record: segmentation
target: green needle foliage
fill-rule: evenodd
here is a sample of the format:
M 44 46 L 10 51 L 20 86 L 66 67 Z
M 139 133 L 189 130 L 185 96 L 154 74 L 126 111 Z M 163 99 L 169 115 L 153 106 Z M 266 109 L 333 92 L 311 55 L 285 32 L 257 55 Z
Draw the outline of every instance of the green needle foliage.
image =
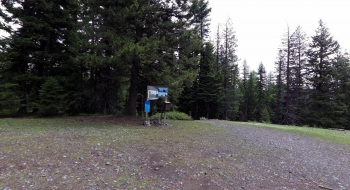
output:
M 65 112 L 66 106 L 67 101 L 65 100 L 66 96 L 62 87 L 59 83 L 58 80 L 52 77 L 49 77 L 46 81 L 41 87 L 39 91 L 39 99 L 38 104 L 39 114 L 43 116 L 50 116 L 55 115 L 62 114 Z

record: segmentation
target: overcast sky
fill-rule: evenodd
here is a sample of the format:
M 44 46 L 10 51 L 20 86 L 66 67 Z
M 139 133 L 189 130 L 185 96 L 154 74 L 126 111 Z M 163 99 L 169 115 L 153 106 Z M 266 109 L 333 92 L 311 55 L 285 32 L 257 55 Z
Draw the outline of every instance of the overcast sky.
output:
M 261 61 L 269 72 L 274 70 L 274 65 L 283 35 L 287 30 L 287 24 L 293 32 L 299 24 L 308 36 L 313 36 L 318 26 L 318 22 L 321 18 L 330 30 L 331 35 L 339 42 L 343 50 L 350 50 L 350 0 L 209 0 L 209 4 L 212 9 L 211 16 L 211 27 L 212 39 L 215 39 L 218 24 L 226 21 L 229 16 L 232 20 L 238 41 L 237 54 L 240 60 L 239 65 L 241 66 L 244 59 L 246 60 L 251 70 L 257 70 Z

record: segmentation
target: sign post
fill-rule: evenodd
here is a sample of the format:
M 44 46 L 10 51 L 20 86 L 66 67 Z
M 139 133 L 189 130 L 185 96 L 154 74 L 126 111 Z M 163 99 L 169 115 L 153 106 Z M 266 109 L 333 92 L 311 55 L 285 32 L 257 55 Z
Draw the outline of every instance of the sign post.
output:
M 163 105 L 164 119 L 163 125 L 165 125 L 166 119 L 166 111 L 170 111 L 170 106 L 171 106 L 170 102 L 167 102 L 168 94 L 169 89 L 167 87 L 153 86 L 147 86 L 147 99 L 145 102 L 145 110 L 144 110 L 146 114 L 146 122 L 148 122 L 148 114 L 150 111 L 150 100 L 157 100 L 160 98 L 165 100 Z

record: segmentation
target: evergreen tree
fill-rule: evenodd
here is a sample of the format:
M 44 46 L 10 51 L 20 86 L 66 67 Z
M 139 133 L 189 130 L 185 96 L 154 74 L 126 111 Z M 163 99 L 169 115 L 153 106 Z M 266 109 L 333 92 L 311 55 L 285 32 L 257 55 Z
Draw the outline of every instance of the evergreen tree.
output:
M 45 116 L 49 116 L 53 115 L 62 114 L 65 112 L 66 106 L 66 99 L 65 101 L 66 96 L 64 90 L 60 84 L 59 84 L 58 80 L 52 77 L 49 77 L 46 81 L 41 87 L 39 91 L 39 100 L 37 104 L 38 104 L 39 114 Z
M 249 67 L 247 64 L 246 60 L 243 61 L 242 73 L 242 77 L 239 88 L 240 88 L 240 92 L 242 95 L 242 97 L 240 103 L 239 113 L 240 121 L 247 121 L 248 109 L 248 96 L 249 92 L 248 85 L 249 76 L 250 72 Z
M 198 64 L 199 73 L 193 81 L 192 87 L 186 87 L 181 96 L 181 101 L 180 110 L 186 112 L 190 109 L 195 119 L 199 119 L 201 117 L 209 117 L 210 113 L 215 113 L 216 108 L 213 105 L 209 106 L 208 105 L 213 103 L 207 99 L 212 96 L 216 93 L 210 94 L 206 94 L 209 92 L 204 86 L 206 85 L 202 80 L 206 82 L 208 75 L 215 76 L 209 65 L 211 61 L 211 56 L 209 52 L 210 47 L 212 48 L 211 44 L 208 48 L 208 43 L 204 43 L 208 35 L 209 31 L 209 15 L 211 11 L 211 8 L 209 8 L 208 2 L 203 0 L 193 0 L 191 5 L 189 9 L 189 28 L 193 28 L 200 38 L 202 42 L 200 49 L 197 49 L 198 52 L 191 52 L 194 53 L 188 57 L 198 57 L 194 55 L 199 53 L 199 66 Z M 206 106 L 202 105 L 203 101 L 206 102 Z M 212 84 L 208 84 L 208 87 L 213 87 Z M 202 97 L 206 100 L 201 100 L 199 97 Z M 188 99 L 190 97 L 193 99 Z M 187 48 L 191 46 L 187 46 Z
M 261 115 L 260 121 L 264 123 L 270 123 L 270 116 L 268 111 L 266 107 L 262 110 Z
M 275 122 L 278 124 L 282 124 L 283 122 L 284 115 L 283 112 L 284 109 L 283 104 L 284 85 L 285 67 L 285 56 L 284 52 L 280 50 L 277 58 L 276 65 L 277 78 L 276 81 L 276 103 L 275 118 Z
M 4 14 L 4 9 L 1 10 L 1 14 L 7 23 L 16 23 L 19 29 L 10 31 L 10 36 L 5 49 L 2 53 L 6 52 L 6 56 L 1 56 L 3 62 L 7 64 L 1 72 L 4 78 L 6 78 L 6 82 L 18 85 L 18 89 L 17 93 L 21 100 L 18 114 L 24 114 L 33 109 L 30 105 L 39 97 L 39 89 L 44 80 L 48 76 L 61 75 L 62 68 L 69 63 L 71 56 L 70 52 L 71 38 L 71 32 L 76 21 L 73 16 L 74 11 L 77 6 L 75 1 L 46 1 L 40 0 L 24 1 L 16 0 L 12 1 L 6 0 L 2 0 L 1 3 L 9 14 Z
M 334 113 L 343 113 L 345 110 L 341 107 L 337 106 L 337 102 L 334 99 L 334 90 L 332 84 L 333 72 L 332 60 L 336 55 L 337 51 L 339 50 L 339 46 L 338 42 L 334 40 L 325 24 L 320 20 L 319 25 L 314 36 L 312 36 L 312 41 L 309 46 L 309 49 L 307 53 L 308 57 L 307 69 L 309 73 L 308 74 L 308 79 L 312 87 L 312 92 L 310 97 L 309 112 L 307 121 L 311 126 L 326 127 L 331 127 L 335 126 L 337 122 Z
M 291 99 L 291 87 L 290 89 L 291 81 L 291 65 L 295 64 L 294 63 L 294 60 L 292 55 L 293 53 L 293 51 L 291 43 L 291 36 L 289 26 L 288 26 L 284 41 L 282 43 L 284 46 L 285 47 L 280 50 L 284 51 L 286 57 L 285 58 L 285 64 L 286 88 L 285 100 L 284 113 L 284 119 L 283 123 L 287 125 L 291 124 Z
M 215 47 L 216 63 L 216 71 L 219 71 L 221 67 L 220 66 L 220 46 L 221 42 L 220 29 L 220 23 L 218 26 L 216 37 Z
M 222 105 L 222 118 L 227 119 L 234 119 L 236 113 L 235 113 L 238 109 L 237 105 L 239 100 L 237 89 L 238 83 L 238 74 L 239 74 L 238 70 L 237 61 L 238 59 L 235 53 L 236 52 L 237 42 L 236 36 L 232 26 L 233 25 L 231 19 L 228 19 L 224 27 L 222 35 L 223 39 L 223 44 L 221 47 L 221 67 L 223 74 L 223 89 L 224 95 Z
M 257 104 L 257 96 L 256 87 L 258 82 L 258 78 L 256 73 L 255 71 L 251 71 L 249 75 L 249 78 L 247 82 L 247 92 L 246 96 L 247 102 L 247 121 L 256 121 L 257 118 L 256 118 L 254 113 L 256 112 Z
M 306 105 L 305 100 L 307 96 L 306 95 L 305 86 L 306 88 L 305 79 L 305 65 L 307 60 L 306 53 L 307 44 L 306 43 L 307 38 L 305 34 L 302 30 L 300 26 L 298 26 L 294 33 L 293 33 L 291 37 L 292 57 L 293 62 L 291 62 L 290 67 L 290 79 L 289 90 L 290 94 L 289 111 L 289 122 L 292 124 L 299 124 L 299 125 L 303 123 L 303 117 L 305 117 L 305 109 Z
M 220 72 L 216 72 L 215 64 L 215 60 L 212 43 L 205 43 L 204 50 L 201 54 L 201 58 L 202 58 L 200 63 L 201 67 L 199 74 L 199 85 L 197 100 L 199 103 L 199 107 L 200 117 L 213 118 L 217 118 L 218 116 L 217 114 L 219 110 L 219 103 L 221 99 L 222 88 L 221 83 Z
M 275 77 L 272 72 L 269 72 L 267 76 L 266 89 L 266 107 L 269 114 L 270 121 L 273 123 L 276 123 L 275 119 L 276 103 L 276 81 Z
M 326 126 L 333 128 L 342 128 L 349 129 L 350 121 L 349 115 L 350 95 L 350 60 L 347 54 L 343 54 L 338 51 L 336 57 L 332 61 L 332 78 L 331 97 L 332 107 L 330 108 L 332 111 L 329 116 L 333 118 L 335 122 L 335 124 L 331 126 Z
M 191 25 L 195 27 L 195 31 L 196 30 L 203 41 L 208 37 L 209 31 L 210 21 L 209 17 L 210 15 L 211 9 L 209 6 L 209 2 L 205 0 L 192 0 L 192 4 L 190 10 L 190 14 L 193 18 L 191 20 Z
M 267 112 L 266 105 L 266 73 L 264 65 L 261 62 L 258 69 L 258 73 L 257 90 L 257 105 L 255 117 L 258 122 L 262 121 L 262 115 L 264 110 L 266 109 Z M 264 119 L 265 121 L 266 119 L 266 114 Z
M 0 111 L 2 111 L 9 110 L 11 113 L 16 112 L 19 106 L 20 99 L 16 93 L 18 86 L 17 84 L 5 83 L 4 84 L 0 84 Z M 0 75 L 0 79 L 4 79 L 1 77 Z
M 124 86 L 128 78 L 127 71 L 130 67 L 127 62 L 129 59 L 124 53 L 124 45 L 131 41 L 125 30 L 129 27 L 125 19 L 129 15 L 125 12 L 133 2 L 126 2 L 104 1 L 89 0 L 91 1 L 81 1 L 78 17 L 80 21 L 78 25 L 78 35 L 79 41 L 76 42 L 75 46 L 78 50 L 76 59 L 79 64 L 77 69 L 80 73 L 81 79 L 80 85 L 74 87 L 80 90 L 75 92 L 70 96 L 75 97 L 74 107 L 89 113 L 101 113 L 108 114 L 120 112 L 124 107 L 126 90 Z M 120 54 L 125 57 L 120 58 Z

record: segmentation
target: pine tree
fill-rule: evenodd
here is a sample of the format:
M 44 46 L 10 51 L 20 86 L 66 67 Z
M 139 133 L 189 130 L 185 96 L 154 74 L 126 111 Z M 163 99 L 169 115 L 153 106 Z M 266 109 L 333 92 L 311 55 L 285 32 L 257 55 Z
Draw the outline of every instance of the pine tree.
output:
M 266 89 L 266 107 L 270 117 L 269 117 L 271 122 L 273 123 L 277 123 L 275 120 L 276 102 L 276 79 L 272 72 L 269 72 L 267 76 Z
M 262 121 L 262 116 L 263 112 L 266 108 L 266 71 L 264 65 L 261 63 L 260 63 L 257 74 L 258 76 L 257 87 L 257 105 L 255 117 L 258 122 Z M 264 119 L 266 120 L 266 116 Z
M 209 6 L 209 2 L 205 0 L 192 0 L 192 4 L 190 10 L 190 15 L 194 17 L 191 20 L 191 25 L 195 27 L 195 31 L 196 30 L 203 41 L 208 37 L 209 31 L 210 21 L 209 17 L 210 15 L 211 9 Z
M 334 40 L 325 24 L 320 20 L 319 25 L 314 36 L 312 36 L 312 41 L 309 46 L 309 49 L 307 53 L 308 57 L 307 69 L 309 73 L 308 74 L 308 79 L 312 87 L 312 93 L 310 97 L 309 112 L 308 119 L 308 124 L 313 126 L 324 127 L 330 127 L 335 126 L 337 122 L 334 116 L 334 112 L 341 112 L 345 111 L 341 108 L 339 110 L 334 99 L 334 90 L 332 84 L 332 79 L 333 75 L 332 70 L 332 60 L 335 56 L 340 47 L 339 46 L 338 42 Z
M 39 91 L 39 99 L 38 104 L 39 114 L 45 116 L 50 116 L 64 113 L 66 108 L 66 99 L 65 101 L 66 96 L 62 87 L 59 83 L 58 80 L 52 77 L 49 77 L 46 81 L 41 87 Z
M 2 83 L 4 84 L 0 84 L 0 111 L 5 111 L 7 110 L 11 112 L 11 113 L 15 113 L 17 110 L 19 106 L 20 99 L 16 93 L 18 86 L 17 84 L 7 83 Z M 4 79 L 1 77 L 0 75 L 0 79 Z
M 124 113 L 128 115 L 136 115 L 137 94 L 144 92 L 147 84 L 154 83 L 158 85 L 167 86 L 172 84 L 172 80 L 177 78 L 180 71 L 186 76 L 192 76 L 198 68 L 193 68 L 193 62 L 189 63 L 183 66 L 179 66 L 179 61 L 175 55 L 177 51 L 181 57 L 184 55 L 178 48 L 185 48 L 179 40 L 183 39 L 183 35 L 193 35 L 185 31 L 189 30 L 187 27 L 189 15 L 185 15 L 190 11 L 186 1 L 178 1 L 171 3 L 157 0 L 155 1 L 141 1 L 130 6 L 127 18 L 129 24 L 127 32 L 128 36 L 132 41 L 124 46 L 124 50 L 120 55 L 127 57 L 126 62 L 131 63 L 128 71 L 129 77 L 129 92 Z M 168 87 L 175 91 L 177 87 L 182 86 L 183 80 L 173 84 L 175 85 Z M 192 56 L 197 57 L 201 49 L 192 49 Z M 196 37 L 190 37 L 192 43 L 197 44 Z M 178 70 L 186 67 L 191 68 L 191 70 Z M 177 99 L 178 97 L 171 97 L 171 99 Z M 185 50 L 186 53 L 191 50 Z
M 278 124 L 282 124 L 283 122 L 284 115 L 283 113 L 284 109 L 283 104 L 284 88 L 285 80 L 285 57 L 286 57 L 283 51 L 280 50 L 277 58 L 276 65 L 277 78 L 276 81 L 276 101 L 275 118 L 275 122 Z
M 75 47 L 79 50 L 76 57 L 78 64 L 77 70 L 80 71 L 80 76 L 84 76 L 79 80 L 81 85 L 74 87 L 80 89 L 71 95 L 77 98 L 72 106 L 89 113 L 101 113 L 108 114 L 121 112 L 125 103 L 125 97 L 126 91 L 124 86 L 128 77 L 127 72 L 130 67 L 128 61 L 130 55 L 122 54 L 125 50 L 123 46 L 132 41 L 124 31 L 128 28 L 128 24 L 125 19 L 128 15 L 126 12 L 132 2 L 99 1 L 95 0 L 81 1 L 79 12 L 76 18 L 80 20 L 77 28 L 79 41 L 76 42 Z
M 3 71 L 2 69 L 3 77 L 7 78 L 9 83 L 18 85 L 18 89 L 17 93 L 21 100 L 18 114 L 24 114 L 33 109 L 31 105 L 38 97 L 38 91 L 46 76 L 60 75 L 64 66 L 68 63 L 71 57 L 70 51 L 71 39 L 71 34 L 75 21 L 73 15 L 76 5 L 75 1 L 44 1 L 40 0 L 24 1 L 16 0 L 12 1 L 6 0 L 1 0 L 2 4 L 10 14 L 5 14 L 1 9 L 1 15 L 6 17 L 5 20 L 8 23 L 14 23 L 18 24 L 19 29 L 10 31 L 10 36 L 6 46 L 6 56 L 1 56 L 3 62 L 7 64 Z
M 292 55 L 293 53 L 293 51 L 291 43 L 291 35 L 290 30 L 288 25 L 287 33 L 285 34 L 285 38 L 283 42 L 282 43 L 285 47 L 281 49 L 285 54 L 286 55 L 285 60 L 286 58 L 285 72 L 286 80 L 285 78 L 286 84 L 286 93 L 285 98 L 284 115 L 284 119 L 283 123 L 287 125 L 291 124 L 291 87 L 290 89 L 291 81 L 291 65 L 293 65 L 294 60 Z
M 200 117 L 212 118 L 216 118 L 219 116 L 215 114 L 217 114 L 219 110 L 219 103 L 221 99 L 222 88 L 221 83 L 220 73 L 216 72 L 215 64 L 215 60 L 212 43 L 205 43 L 204 50 L 201 54 L 201 63 L 200 61 L 201 68 L 199 74 L 199 85 L 197 100 L 199 103 Z
M 260 121 L 264 123 L 270 123 L 270 116 L 268 111 L 266 107 L 262 110 L 261 115 Z
M 242 98 L 241 98 L 239 111 L 240 117 L 239 121 L 247 121 L 248 109 L 248 100 L 249 102 L 248 98 L 247 100 L 249 92 L 248 85 L 249 76 L 250 72 L 249 67 L 247 64 L 246 60 L 243 61 L 242 74 L 242 78 L 239 86 L 240 90 L 241 95 L 242 93 Z
M 292 124 L 297 124 L 301 125 L 303 123 L 303 119 L 302 119 L 305 115 L 305 109 L 306 105 L 305 101 L 306 97 L 305 85 L 306 87 L 305 80 L 305 65 L 307 60 L 306 53 L 307 44 L 306 43 L 307 38 L 305 33 L 302 30 L 300 26 L 298 26 L 295 31 L 291 36 L 292 58 L 293 62 L 291 62 L 290 67 L 290 79 L 289 90 L 290 94 L 289 111 L 289 122 Z
M 236 52 L 237 42 L 236 36 L 232 26 L 233 25 L 231 19 L 228 19 L 225 24 L 222 35 L 223 40 L 223 44 L 220 51 L 221 55 L 221 67 L 223 74 L 223 88 L 224 95 L 222 105 L 222 119 L 233 119 L 236 111 L 233 110 L 238 110 L 237 103 L 239 100 L 238 95 L 234 93 L 236 93 L 236 86 L 238 86 L 238 70 L 237 61 L 238 59 L 235 53 Z
M 257 104 L 257 91 L 256 93 L 257 88 L 256 88 L 258 81 L 257 75 L 255 71 L 251 71 L 249 75 L 249 78 L 247 82 L 247 93 L 245 98 L 247 99 L 247 121 L 256 121 L 257 118 L 256 118 L 254 113 L 256 112 Z
M 328 117 L 332 117 L 336 123 L 331 126 L 326 127 L 342 128 L 349 129 L 350 121 L 349 115 L 349 111 L 350 100 L 349 102 L 350 94 L 350 60 L 347 54 L 344 54 L 339 51 L 336 56 L 332 61 L 332 75 L 331 100 L 332 104 L 330 109 L 332 111 Z

